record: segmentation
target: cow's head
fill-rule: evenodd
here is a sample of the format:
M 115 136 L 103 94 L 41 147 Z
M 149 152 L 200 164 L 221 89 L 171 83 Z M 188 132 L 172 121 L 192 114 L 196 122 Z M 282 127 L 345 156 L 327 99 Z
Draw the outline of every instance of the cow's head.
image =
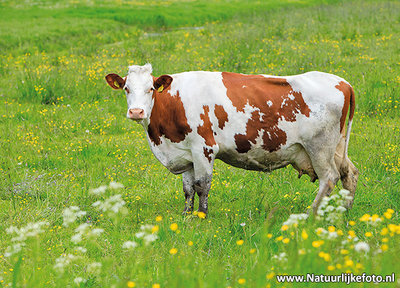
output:
M 117 74 L 109 74 L 105 77 L 108 84 L 114 89 L 121 89 L 125 90 L 128 106 L 127 117 L 136 121 L 141 121 L 150 117 L 153 104 L 153 94 L 157 92 L 161 92 L 170 85 L 172 81 L 172 77 L 167 75 L 163 75 L 157 78 L 156 78 L 151 75 L 152 71 L 152 67 L 149 63 L 142 66 L 134 65 L 129 67 L 128 75 L 124 78 L 121 77 Z

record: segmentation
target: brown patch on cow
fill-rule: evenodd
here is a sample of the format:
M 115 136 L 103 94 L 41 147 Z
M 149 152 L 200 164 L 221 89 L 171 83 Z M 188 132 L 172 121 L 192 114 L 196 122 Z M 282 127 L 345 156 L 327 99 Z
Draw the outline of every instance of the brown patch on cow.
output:
M 230 99 L 238 111 L 243 112 L 246 104 L 258 110 L 252 112 L 251 116 L 247 123 L 246 130 L 246 134 L 235 134 L 235 141 L 237 146 L 236 150 L 240 153 L 247 153 L 251 148 L 251 143 L 255 144 L 258 136 L 263 131 L 262 137 L 263 143 L 262 148 L 270 152 L 276 151 L 287 142 L 287 134 L 278 127 L 279 120 L 284 120 L 294 122 L 298 114 L 302 114 L 308 117 L 311 111 L 305 102 L 300 92 L 295 92 L 285 78 L 269 78 L 259 75 L 247 75 L 225 72 L 222 75 L 224 84 L 227 89 L 227 95 Z
M 202 119 L 204 123 L 200 126 L 198 126 L 197 131 L 200 136 L 203 137 L 207 146 L 212 146 L 216 144 L 216 142 L 213 135 L 212 124 L 209 117 L 209 106 L 204 105 L 203 107 L 204 113 L 200 114 L 201 121 Z
M 339 84 L 334 87 L 339 90 L 343 93 L 344 97 L 344 104 L 342 110 L 342 114 L 340 120 L 340 131 L 344 136 L 344 127 L 346 119 L 346 116 L 349 109 L 350 103 L 352 96 L 352 87 L 347 83 L 343 81 L 342 80 Z
M 155 90 L 153 93 L 154 104 L 150 118 L 150 123 L 148 127 L 148 134 L 151 140 L 155 145 L 159 145 L 161 142 L 161 136 L 168 138 L 171 142 L 178 143 L 184 140 L 187 134 L 191 132 L 192 130 L 187 122 L 184 106 L 179 95 L 179 90 L 174 97 L 166 89 L 161 92 Z
M 208 148 L 204 147 L 203 150 L 203 152 L 205 156 L 208 160 L 210 163 L 212 160 L 211 154 L 213 153 L 213 149 L 212 148 Z
M 214 111 L 215 115 L 218 120 L 218 126 L 221 130 L 224 128 L 225 124 L 228 120 L 228 115 L 226 111 L 224 109 L 222 105 L 215 105 L 215 107 Z

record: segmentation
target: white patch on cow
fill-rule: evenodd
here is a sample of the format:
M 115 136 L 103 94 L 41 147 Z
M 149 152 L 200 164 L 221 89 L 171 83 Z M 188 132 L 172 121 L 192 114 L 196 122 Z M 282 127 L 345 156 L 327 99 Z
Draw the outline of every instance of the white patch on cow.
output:
M 290 94 L 289 92 L 288 97 L 290 100 L 294 100 L 295 98 L 293 94 L 291 92 Z
M 244 85 L 243 84 L 242 88 L 246 88 L 248 86 Z
M 268 100 L 266 103 L 270 108 L 272 105 L 273 104 L 271 100 Z

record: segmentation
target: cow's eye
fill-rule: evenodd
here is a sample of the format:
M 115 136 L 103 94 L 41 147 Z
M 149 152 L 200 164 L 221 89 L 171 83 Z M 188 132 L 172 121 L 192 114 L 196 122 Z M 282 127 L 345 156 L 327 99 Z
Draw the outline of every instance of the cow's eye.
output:
M 129 95 L 129 90 L 126 86 L 125 89 L 125 90 Z
M 150 88 L 147 92 L 148 93 L 152 93 L 150 92 L 154 91 L 154 88 Z

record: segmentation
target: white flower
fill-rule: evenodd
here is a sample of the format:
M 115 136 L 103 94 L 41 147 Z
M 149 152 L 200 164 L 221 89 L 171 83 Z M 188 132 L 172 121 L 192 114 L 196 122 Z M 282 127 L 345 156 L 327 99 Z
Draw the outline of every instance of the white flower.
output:
M 120 183 L 118 183 L 114 181 L 112 181 L 111 183 L 110 181 L 109 188 L 112 189 L 119 189 L 124 188 L 124 185 Z
M 122 248 L 127 249 L 132 249 L 138 246 L 138 244 L 134 241 L 127 241 L 123 243 Z
M 370 249 L 369 245 L 365 242 L 358 242 L 358 243 L 354 245 L 354 250 L 357 252 L 364 252 L 368 253 Z
M 90 226 L 90 225 L 86 223 L 82 223 L 82 224 L 78 226 L 75 230 L 75 232 L 81 233 L 82 234 L 88 230 Z
M 290 226 L 296 224 L 296 225 L 299 224 L 300 221 L 303 221 L 307 219 L 308 218 L 308 214 L 303 213 L 301 214 L 293 214 L 289 215 L 289 218 L 281 225 L 283 226 L 285 225 Z
M 87 249 L 83 247 L 79 246 L 75 248 L 75 250 L 82 253 L 86 253 L 87 251 Z
M 147 245 L 152 242 L 153 242 L 158 239 L 158 236 L 155 234 L 148 234 L 143 238 L 144 240 L 146 245 Z
M 240 227 L 241 225 L 242 227 L 246 226 L 246 223 L 240 223 Z
M 63 225 L 66 226 L 76 221 L 76 219 L 86 215 L 86 212 L 79 209 L 79 207 L 75 206 L 70 206 L 70 207 L 63 210 Z
M 90 231 L 88 233 L 89 236 L 97 236 L 104 232 L 104 229 L 100 228 L 95 228 Z
M 81 277 L 78 277 L 74 279 L 74 283 L 78 285 L 80 285 L 80 283 L 86 283 L 87 280 Z
M 98 209 L 104 212 L 111 212 L 118 213 L 120 209 L 124 206 L 126 202 L 123 200 L 121 195 L 119 194 L 117 194 L 110 197 L 103 201 L 97 201 L 91 205 L 94 207 L 98 207 Z
M 75 243 L 76 244 L 80 243 L 82 240 L 82 234 L 80 233 L 78 233 L 74 235 L 71 237 L 71 242 Z
M 100 274 L 101 270 L 102 264 L 98 262 L 94 262 L 87 265 L 87 272 L 91 274 L 96 274 L 96 275 Z
M 107 186 L 103 185 L 99 187 L 91 190 L 90 191 L 91 194 L 99 195 L 100 194 L 105 194 L 103 193 L 107 190 Z
M 72 254 L 64 254 L 62 255 L 56 259 L 56 263 L 54 266 L 55 269 L 62 273 L 63 273 L 66 266 L 67 266 L 73 261 L 79 257 Z
M 144 232 L 139 232 L 134 235 L 138 238 L 141 238 L 145 236 L 147 234 Z

